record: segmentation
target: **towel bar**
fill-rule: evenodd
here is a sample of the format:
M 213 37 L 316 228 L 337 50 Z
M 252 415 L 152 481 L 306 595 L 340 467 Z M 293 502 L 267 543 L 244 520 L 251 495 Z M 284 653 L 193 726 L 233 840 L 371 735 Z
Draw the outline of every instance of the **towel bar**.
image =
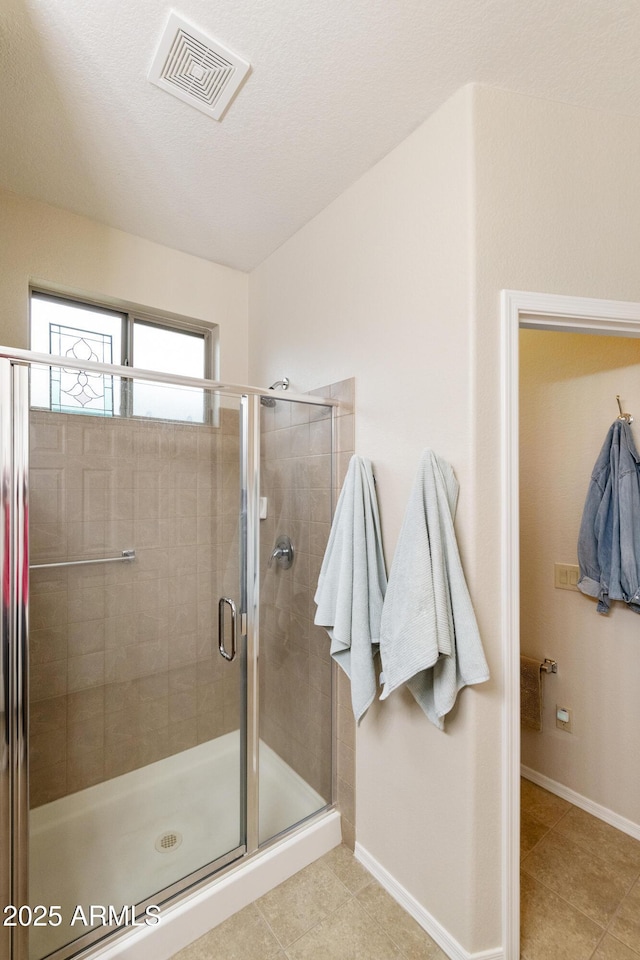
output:
M 66 567 L 95 564 L 100 564 L 127 561 L 133 561 L 136 557 L 134 548 L 127 550 L 123 550 L 121 556 L 104 558 L 79 560 L 32 564 L 30 566 L 30 570 L 40 569 Z
M 540 666 L 540 671 L 557 674 L 558 670 L 558 666 L 556 661 L 548 658 L 545 658 L 544 662 Z

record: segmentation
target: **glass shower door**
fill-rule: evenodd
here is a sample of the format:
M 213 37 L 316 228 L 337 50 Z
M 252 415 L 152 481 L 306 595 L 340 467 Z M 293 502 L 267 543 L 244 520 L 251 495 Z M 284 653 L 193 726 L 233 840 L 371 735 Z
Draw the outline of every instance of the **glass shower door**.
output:
M 157 923 L 158 908 L 174 893 L 241 855 L 245 849 L 244 803 L 246 662 L 242 630 L 245 520 L 241 462 L 242 400 L 216 392 L 102 375 L 89 378 L 76 368 L 32 367 L 29 411 L 30 573 L 29 903 L 48 911 L 44 924 L 30 927 L 28 958 L 65 957 L 117 927 Z
M 332 512 L 332 419 L 330 406 L 283 399 L 280 394 L 261 407 L 261 492 L 267 515 L 260 523 L 260 596 L 259 785 L 259 839 L 262 844 L 332 803 L 333 781 L 332 752 L 332 668 L 327 631 L 314 625 L 315 606 L 313 599 L 330 528 Z

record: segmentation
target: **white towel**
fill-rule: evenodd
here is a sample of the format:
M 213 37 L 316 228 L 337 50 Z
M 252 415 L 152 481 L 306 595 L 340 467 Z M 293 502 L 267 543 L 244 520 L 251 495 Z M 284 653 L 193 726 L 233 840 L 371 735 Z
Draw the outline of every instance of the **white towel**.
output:
M 350 678 L 353 712 L 358 723 L 377 693 L 374 658 L 378 648 L 380 623 L 386 580 L 379 516 L 371 465 L 369 461 L 354 455 L 351 459 L 336 509 L 314 599 L 317 605 L 315 623 L 326 627 L 331 638 L 331 655 Z
M 451 466 L 430 450 L 425 450 L 406 512 L 391 570 L 382 615 L 380 640 L 382 699 L 386 699 L 396 688 L 405 683 L 429 719 L 440 729 L 444 728 L 443 717 L 452 709 L 459 689 L 466 685 L 487 681 L 489 675 L 475 616 L 464 577 L 453 526 L 459 487 Z

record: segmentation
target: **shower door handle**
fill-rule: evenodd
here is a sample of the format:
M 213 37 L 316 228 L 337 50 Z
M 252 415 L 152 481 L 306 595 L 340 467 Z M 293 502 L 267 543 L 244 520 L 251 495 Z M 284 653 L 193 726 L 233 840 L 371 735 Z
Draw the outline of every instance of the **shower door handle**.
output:
M 219 599 L 218 610 L 218 630 L 219 652 L 227 661 L 233 661 L 236 655 L 237 611 L 236 605 L 232 599 L 224 597 Z M 231 653 L 227 652 L 225 645 L 225 605 L 229 606 L 231 610 Z

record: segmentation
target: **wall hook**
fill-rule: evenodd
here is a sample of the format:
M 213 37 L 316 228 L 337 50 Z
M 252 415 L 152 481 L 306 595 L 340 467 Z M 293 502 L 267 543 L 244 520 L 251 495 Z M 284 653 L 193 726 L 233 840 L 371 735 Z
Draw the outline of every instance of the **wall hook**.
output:
M 617 419 L 624 420 L 630 424 L 633 422 L 633 417 L 629 413 L 623 412 L 620 400 L 620 396 L 616 394 L 616 398 L 619 410 L 619 415 Z

